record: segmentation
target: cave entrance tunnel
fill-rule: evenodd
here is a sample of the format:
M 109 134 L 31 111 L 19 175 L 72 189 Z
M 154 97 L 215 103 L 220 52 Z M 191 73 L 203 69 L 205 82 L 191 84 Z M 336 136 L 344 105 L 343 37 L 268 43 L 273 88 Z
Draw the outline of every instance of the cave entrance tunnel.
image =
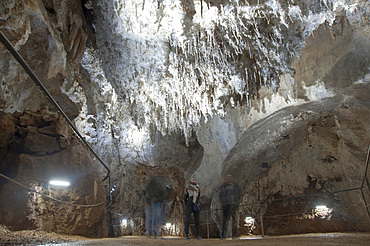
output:
M 337 228 L 336 224 L 345 213 L 340 206 L 335 204 L 334 196 L 344 192 L 360 192 L 366 212 L 370 220 L 369 208 L 363 192 L 370 192 L 370 184 L 367 176 L 369 161 L 369 149 L 368 151 L 364 176 L 362 184 L 358 187 L 322 193 L 308 194 L 294 197 L 268 200 L 260 200 L 256 202 L 242 204 L 238 206 L 239 214 L 237 223 L 239 227 L 239 233 L 244 236 L 251 235 L 265 235 L 265 233 L 272 235 L 275 233 L 274 228 L 283 227 L 290 223 L 294 223 L 298 232 L 303 226 L 314 232 L 330 232 L 336 229 L 343 230 L 347 228 Z M 9 51 L 17 60 L 36 84 L 45 94 L 61 115 L 65 118 L 69 125 L 78 137 L 97 159 L 107 172 L 102 181 L 108 183 L 106 186 L 108 190 L 106 198 L 107 207 L 106 211 L 109 217 L 107 227 L 112 236 L 141 234 L 144 229 L 138 230 L 138 227 L 142 227 L 145 223 L 135 218 L 108 210 L 111 203 L 111 192 L 115 187 L 111 188 L 110 170 L 107 166 L 84 139 L 66 115 L 27 64 L 10 43 L 0 30 L 1 41 Z M 91 209 L 95 207 L 100 207 L 105 204 L 101 202 L 93 204 L 82 204 L 67 202 L 62 199 L 69 195 L 63 191 L 55 189 L 48 189 L 48 194 L 43 193 L 42 187 L 26 185 L 11 178 L 1 173 L 1 177 L 23 188 L 28 190 L 29 194 L 21 193 L 28 196 L 32 193 L 41 195 L 47 199 L 53 200 L 55 206 L 62 204 L 67 206 L 78 207 L 82 209 Z M 219 209 L 206 209 L 201 212 L 201 234 L 210 237 L 218 237 L 222 226 L 222 211 Z M 162 236 L 179 236 L 183 235 L 183 218 L 167 218 L 162 225 Z M 324 220 L 327 226 L 321 226 L 320 229 L 316 229 L 318 224 L 322 224 Z M 194 224 L 191 224 L 191 233 L 195 234 Z M 60 192 L 58 198 L 53 197 L 53 193 Z M 230 234 L 232 223 L 228 224 L 228 233 Z M 61 183 L 57 184 L 68 186 L 68 183 Z M 292 233 L 291 226 L 289 226 L 290 230 L 285 233 Z

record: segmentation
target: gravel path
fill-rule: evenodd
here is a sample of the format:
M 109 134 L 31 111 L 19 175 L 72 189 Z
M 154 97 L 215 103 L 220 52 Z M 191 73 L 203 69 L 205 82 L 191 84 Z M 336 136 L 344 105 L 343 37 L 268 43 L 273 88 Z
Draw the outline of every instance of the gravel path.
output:
M 0 224 L 0 245 L 39 245 L 56 244 L 76 242 L 78 240 L 73 240 L 71 236 L 60 235 L 55 233 L 49 233 L 42 231 L 34 230 L 12 231 L 6 227 Z
M 343 233 L 305 234 L 281 236 L 267 236 L 263 238 L 259 236 L 249 237 L 243 237 L 237 240 L 230 240 L 208 239 L 197 240 L 194 238 L 188 241 L 180 237 L 167 237 L 160 239 L 149 238 L 142 236 L 129 236 L 114 238 L 110 238 L 94 239 L 77 236 L 63 235 L 34 230 L 12 231 L 0 224 L 0 245 L 57 245 L 62 246 L 103 245 L 108 245 L 112 246 L 117 245 L 125 246 L 130 245 L 198 245 L 206 246 L 217 245 L 242 245 L 265 246 L 276 245 L 274 246 L 293 245 L 303 246 L 322 245 L 338 246 L 351 245 L 370 245 L 370 233 Z

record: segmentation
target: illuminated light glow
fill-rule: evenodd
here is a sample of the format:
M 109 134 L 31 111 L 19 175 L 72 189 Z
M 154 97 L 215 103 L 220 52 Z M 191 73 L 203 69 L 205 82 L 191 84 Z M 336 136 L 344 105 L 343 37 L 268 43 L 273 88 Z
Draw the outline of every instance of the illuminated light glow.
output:
M 249 227 L 247 226 L 253 226 L 255 222 L 255 219 L 252 217 L 249 216 L 245 218 L 245 226 Z
M 131 128 L 127 130 L 127 140 L 130 141 L 131 145 L 137 148 L 143 147 L 142 146 L 148 138 L 149 137 L 147 131 L 146 131 L 143 129 L 139 129 L 135 126 L 131 126 Z
M 251 217 L 252 216 L 248 216 L 245 218 L 245 222 L 244 226 L 248 228 L 248 233 L 251 233 L 256 227 L 255 218 Z
M 170 223 L 166 223 L 165 225 L 166 229 L 169 229 L 167 230 L 171 229 L 172 224 Z
M 334 209 L 328 208 L 326 207 L 328 206 L 323 205 L 319 205 L 317 206 L 316 207 L 315 212 L 315 216 L 320 218 L 323 219 L 330 219 L 332 215 L 331 214 L 333 210 Z
M 128 225 L 128 220 L 127 219 L 123 219 L 121 222 L 123 227 L 125 227 L 125 229 Z
M 70 184 L 71 183 L 67 181 L 55 180 L 51 180 L 49 183 L 49 184 L 57 186 L 61 186 L 68 187 Z
M 164 224 L 162 228 L 164 229 L 166 235 L 169 236 L 176 236 L 180 234 L 179 226 L 178 228 L 176 225 L 177 224 L 173 224 L 170 222 L 168 222 Z
M 244 236 L 239 238 L 241 239 L 239 240 L 250 240 L 263 239 L 263 237 L 257 236 Z

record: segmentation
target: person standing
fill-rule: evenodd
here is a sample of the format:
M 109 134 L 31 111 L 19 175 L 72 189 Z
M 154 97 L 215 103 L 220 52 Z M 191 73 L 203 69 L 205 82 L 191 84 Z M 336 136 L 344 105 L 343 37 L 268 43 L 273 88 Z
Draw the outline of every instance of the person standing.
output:
M 197 238 L 197 240 L 203 239 L 200 236 L 200 207 L 194 206 L 195 204 L 199 206 L 200 190 L 200 186 L 199 186 L 194 178 L 190 178 L 189 181 L 188 185 L 186 187 L 184 196 L 185 210 L 185 216 L 186 214 L 185 223 L 185 232 L 186 240 L 190 240 L 189 233 L 189 228 L 191 216 L 191 213 L 193 213 L 195 222 Z
M 163 226 L 165 223 L 165 216 L 168 203 L 169 200 L 172 192 L 171 187 L 170 181 L 168 180 L 165 184 L 163 194 L 163 199 L 161 200 L 160 211 L 161 209 L 160 216 L 160 226 Z
M 234 182 L 231 174 L 226 175 L 226 182 L 221 186 L 220 191 L 219 198 L 222 205 L 223 215 L 222 230 L 221 235 L 221 239 L 225 239 L 228 225 L 228 221 L 232 218 L 232 238 L 237 237 L 238 226 L 238 222 L 239 214 L 238 216 L 239 208 L 239 204 L 241 200 L 242 194 L 241 188 L 238 184 Z
M 149 210 L 151 213 L 151 217 L 148 216 L 147 225 L 149 230 L 151 230 L 151 235 L 155 237 L 161 237 L 161 218 L 165 216 L 162 213 L 162 208 L 161 204 L 167 197 L 167 191 L 163 179 L 165 179 L 161 176 L 153 176 L 155 177 L 150 177 L 146 186 L 146 190 L 148 199 L 147 198 L 148 204 L 150 201 L 150 208 L 146 207 L 149 216 Z M 149 228 L 150 226 L 151 224 L 151 228 Z
M 147 237 L 150 237 L 152 234 L 152 229 L 151 231 L 152 225 L 152 218 L 151 203 L 151 199 L 150 199 L 146 190 L 144 190 L 144 193 L 143 193 L 145 201 L 144 208 L 145 206 L 145 217 L 146 233 Z

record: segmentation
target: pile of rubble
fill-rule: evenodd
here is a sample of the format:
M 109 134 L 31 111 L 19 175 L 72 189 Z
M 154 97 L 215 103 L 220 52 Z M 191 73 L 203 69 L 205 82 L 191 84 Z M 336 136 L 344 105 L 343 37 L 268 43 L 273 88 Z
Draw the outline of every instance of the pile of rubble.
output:
M 49 233 L 42 231 L 33 230 L 13 231 L 9 230 L 6 226 L 0 224 L 0 245 L 36 245 L 55 244 L 73 242 L 73 240 L 68 236 L 61 235 L 53 233 Z

